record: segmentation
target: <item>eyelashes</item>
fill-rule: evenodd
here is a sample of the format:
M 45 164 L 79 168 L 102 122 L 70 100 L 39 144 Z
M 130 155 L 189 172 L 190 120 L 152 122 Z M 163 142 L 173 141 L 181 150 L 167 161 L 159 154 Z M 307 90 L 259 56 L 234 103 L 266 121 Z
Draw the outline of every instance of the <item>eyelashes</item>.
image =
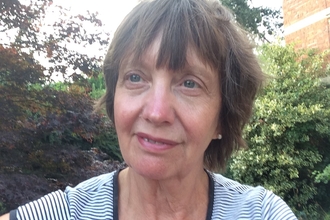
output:
M 142 81 L 141 80 L 141 76 L 140 76 L 137 74 L 130 74 L 128 77 L 129 80 L 134 83 Z
M 202 91 L 206 90 L 205 85 L 201 79 L 195 76 L 190 74 L 187 74 L 180 78 L 174 77 L 170 79 L 171 83 L 170 87 L 176 91 L 180 92 L 185 95 L 190 96 L 194 96 L 198 95 L 202 93 Z M 152 76 L 145 75 L 143 72 L 137 71 L 131 71 L 126 73 L 123 78 L 123 82 L 125 86 L 128 90 L 135 90 L 140 91 L 140 89 L 146 89 L 152 86 Z
M 200 87 L 198 83 L 193 80 L 188 79 L 190 80 L 186 80 L 181 84 L 185 87 L 191 89 L 195 88 L 199 88 Z

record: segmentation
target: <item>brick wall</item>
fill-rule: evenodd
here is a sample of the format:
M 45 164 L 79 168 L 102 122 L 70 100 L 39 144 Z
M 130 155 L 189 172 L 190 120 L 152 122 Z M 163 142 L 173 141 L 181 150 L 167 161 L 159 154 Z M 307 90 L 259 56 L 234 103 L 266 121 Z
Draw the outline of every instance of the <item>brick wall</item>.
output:
M 286 36 L 285 39 L 286 43 L 293 43 L 295 44 L 295 48 L 299 49 L 306 48 L 314 48 L 325 49 L 330 48 L 328 30 L 328 25 L 329 25 L 327 20 L 322 20 L 320 21 L 315 23 L 307 27 L 301 29 L 291 34 Z
M 329 18 L 324 18 L 308 26 L 300 28 L 300 29 L 292 33 L 285 35 L 285 40 L 287 44 L 291 43 L 295 43 L 297 49 L 302 48 L 309 48 L 330 49 Z M 307 18 L 321 11 L 330 7 L 330 0 L 283 0 L 284 29 L 285 29 L 295 24 L 303 19 Z

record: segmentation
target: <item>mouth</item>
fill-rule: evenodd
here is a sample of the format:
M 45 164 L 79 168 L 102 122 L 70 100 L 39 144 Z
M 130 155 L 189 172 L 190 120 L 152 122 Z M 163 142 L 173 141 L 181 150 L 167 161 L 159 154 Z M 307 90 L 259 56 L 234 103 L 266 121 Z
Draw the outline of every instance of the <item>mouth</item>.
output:
M 143 133 L 138 133 L 136 134 L 140 143 L 143 148 L 153 151 L 166 150 L 172 148 L 177 145 L 178 145 L 178 142 L 177 142 L 167 139 L 156 137 Z
M 163 142 L 155 141 L 147 138 L 143 138 L 144 141 L 154 144 L 159 145 L 165 145 L 165 143 Z

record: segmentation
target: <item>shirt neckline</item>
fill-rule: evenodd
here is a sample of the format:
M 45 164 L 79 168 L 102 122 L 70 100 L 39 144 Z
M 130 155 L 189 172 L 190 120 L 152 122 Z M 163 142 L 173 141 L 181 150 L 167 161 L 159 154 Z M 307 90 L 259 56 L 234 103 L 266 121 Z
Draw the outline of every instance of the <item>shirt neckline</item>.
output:
M 123 169 L 118 169 L 120 170 L 115 171 L 113 181 L 113 214 L 114 220 L 118 220 L 118 209 L 119 191 L 118 180 L 119 172 Z M 204 171 L 207 173 L 209 181 L 209 185 L 208 202 L 208 206 L 207 211 L 206 220 L 211 220 L 212 216 L 214 199 L 214 180 L 211 175 L 207 170 Z

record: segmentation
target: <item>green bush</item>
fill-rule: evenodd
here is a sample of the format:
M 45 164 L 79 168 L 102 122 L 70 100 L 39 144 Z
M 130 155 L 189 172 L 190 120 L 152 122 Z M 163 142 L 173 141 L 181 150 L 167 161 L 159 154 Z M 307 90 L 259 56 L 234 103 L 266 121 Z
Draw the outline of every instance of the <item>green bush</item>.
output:
M 92 77 L 88 79 L 88 82 L 91 87 L 92 87 L 90 93 L 89 92 L 90 97 L 94 99 L 99 99 L 104 93 L 105 95 L 106 90 L 105 86 L 105 82 L 104 78 L 103 73 L 101 73 L 96 77 Z
M 120 150 L 117 138 L 116 132 L 113 126 L 106 126 L 103 131 L 102 133 L 95 137 L 93 147 L 97 148 L 109 155 L 112 159 L 117 160 L 122 162 L 123 160 Z
M 0 201 L 0 216 L 6 213 L 6 208 L 4 204 Z
M 321 83 L 320 78 L 329 76 L 329 69 L 326 65 L 326 53 L 320 54 L 310 51 L 295 51 L 292 46 L 265 45 L 260 50 L 261 60 L 264 65 L 264 71 L 273 76 L 263 92 L 256 100 L 255 111 L 250 123 L 245 130 L 245 136 L 250 149 L 237 153 L 230 163 L 229 172 L 234 179 L 253 185 L 262 185 L 282 197 L 294 211 L 298 218 L 305 219 L 318 219 L 325 218 L 330 206 L 330 188 L 327 182 L 317 183 L 317 180 L 323 180 L 320 175 L 328 171 L 324 169 L 330 162 L 330 89 Z

